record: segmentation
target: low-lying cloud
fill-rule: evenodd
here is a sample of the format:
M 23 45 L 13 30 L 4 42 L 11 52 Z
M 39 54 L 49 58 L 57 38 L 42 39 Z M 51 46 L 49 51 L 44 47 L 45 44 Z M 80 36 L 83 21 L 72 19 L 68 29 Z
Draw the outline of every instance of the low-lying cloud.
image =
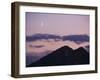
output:
M 45 46 L 43 45 L 29 45 L 29 47 L 36 48 L 41 48 Z

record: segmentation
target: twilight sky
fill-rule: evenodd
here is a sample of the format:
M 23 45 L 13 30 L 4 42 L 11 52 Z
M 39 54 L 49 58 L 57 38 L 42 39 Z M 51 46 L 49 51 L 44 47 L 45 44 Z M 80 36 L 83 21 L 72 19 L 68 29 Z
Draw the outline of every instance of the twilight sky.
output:
M 61 14 L 45 13 L 38 13 L 30 12 L 26 12 L 26 35 L 29 36 L 37 33 L 50 34 L 65 35 L 81 34 L 85 34 L 89 35 L 89 15 L 81 15 L 67 14 L 63 15 L 65 14 Z
M 50 34 L 62 36 L 73 35 L 89 35 L 89 15 L 82 15 L 66 14 L 61 14 L 45 13 L 38 13 L 30 12 L 26 12 L 26 36 L 30 36 L 38 33 L 43 34 Z M 49 40 L 42 40 L 44 39 L 40 40 L 33 41 L 27 42 L 26 40 L 26 65 L 27 65 L 38 60 L 43 57 L 47 55 L 53 51 L 54 51 L 59 48 L 66 45 L 72 48 L 72 49 L 76 49 L 80 47 L 83 47 L 89 45 L 89 42 L 87 41 L 83 42 L 79 44 L 75 43 L 74 41 L 68 40 L 65 41 L 61 40 L 57 41 L 51 40 L 47 41 Z

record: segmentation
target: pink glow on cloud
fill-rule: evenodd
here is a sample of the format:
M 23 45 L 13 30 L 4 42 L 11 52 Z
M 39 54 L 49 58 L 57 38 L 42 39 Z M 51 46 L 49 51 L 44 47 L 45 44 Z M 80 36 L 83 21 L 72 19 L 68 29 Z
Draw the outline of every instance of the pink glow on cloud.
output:
M 27 42 L 26 45 L 26 52 L 29 53 L 34 53 L 34 52 L 38 54 L 39 52 L 39 54 L 46 51 L 53 51 L 61 47 L 66 45 L 74 49 L 76 49 L 80 47 L 83 47 L 89 45 L 89 42 L 84 42 L 80 44 L 78 44 L 72 41 L 59 41 L 57 42 L 53 41 L 47 42 L 49 41 L 41 40 L 43 41 L 39 41 Z M 42 45 L 45 47 L 38 48 L 34 48 L 29 46 L 31 45 L 35 46 L 33 45 L 37 46 L 35 45 L 39 46 L 37 45 Z

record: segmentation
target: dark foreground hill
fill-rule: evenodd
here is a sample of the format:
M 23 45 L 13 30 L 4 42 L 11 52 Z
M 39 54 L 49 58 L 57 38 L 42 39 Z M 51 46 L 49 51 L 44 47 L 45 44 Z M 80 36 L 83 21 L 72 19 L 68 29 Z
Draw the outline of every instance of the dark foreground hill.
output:
M 75 50 L 74 50 L 71 48 L 67 46 L 64 46 L 56 50 L 44 57 L 39 60 L 38 61 L 31 64 L 26 67 L 42 66 L 50 66 L 65 65 L 72 65 L 85 64 L 89 64 L 89 54 L 85 49 L 81 47 Z

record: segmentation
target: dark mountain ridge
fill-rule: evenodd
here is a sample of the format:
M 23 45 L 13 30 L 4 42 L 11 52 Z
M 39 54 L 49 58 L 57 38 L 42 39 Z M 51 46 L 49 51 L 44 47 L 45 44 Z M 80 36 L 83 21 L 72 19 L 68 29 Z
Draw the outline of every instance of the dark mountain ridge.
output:
M 27 67 L 42 66 L 49 66 L 64 65 L 72 65 L 85 64 L 89 64 L 89 54 L 83 47 L 77 48 L 79 49 L 74 50 L 71 48 L 67 46 L 64 46 L 54 51 L 46 56 L 35 62 L 29 65 L 27 65 Z

